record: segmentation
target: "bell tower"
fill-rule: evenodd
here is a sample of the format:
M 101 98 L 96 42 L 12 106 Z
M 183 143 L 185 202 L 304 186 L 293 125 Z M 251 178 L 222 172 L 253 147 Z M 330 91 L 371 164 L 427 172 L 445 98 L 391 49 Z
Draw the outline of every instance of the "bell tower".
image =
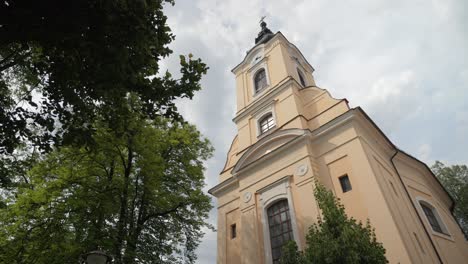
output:
M 460 263 L 468 258 L 468 250 L 458 251 L 457 247 L 465 249 L 463 235 L 452 215 L 442 213 L 450 211 L 453 201 L 424 163 L 398 149 L 382 132 L 361 108 L 350 108 L 346 99 L 335 99 L 327 91 L 316 86 L 313 75 L 315 70 L 295 45 L 289 42 L 281 32 L 273 33 L 264 21 L 253 46 L 242 61 L 231 70 L 235 76 L 237 101 L 237 111 L 233 119 L 238 132 L 231 144 L 224 167 L 219 176 L 219 183 L 208 191 L 217 198 L 218 205 L 217 264 L 279 263 L 282 245 L 293 239 L 301 250 L 305 245 L 305 237 L 309 227 L 321 215 L 313 194 L 313 183 L 315 178 L 333 192 L 342 202 L 348 215 L 364 222 L 369 219 L 376 232 L 378 240 L 384 244 L 390 263 L 440 263 L 441 258 L 446 263 Z M 420 203 L 431 205 L 441 224 L 450 235 L 434 234 Z
M 260 32 L 255 40 L 255 46 L 249 50 L 243 61 L 232 70 L 236 77 L 237 107 L 237 112 L 233 121 L 236 123 L 239 132 L 240 148 L 247 148 L 272 131 L 283 125 L 301 112 L 298 91 L 307 87 L 315 87 L 315 82 L 313 76 L 314 69 L 303 56 L 301 52 L 280 33 L 274 34 L 267 27 L 266 23 L 262 22 Z M 265 127 L 260 124 L 263 117 L 271 114 L 272 117 Z M 280 94 L 282 102 L 278 101 Z

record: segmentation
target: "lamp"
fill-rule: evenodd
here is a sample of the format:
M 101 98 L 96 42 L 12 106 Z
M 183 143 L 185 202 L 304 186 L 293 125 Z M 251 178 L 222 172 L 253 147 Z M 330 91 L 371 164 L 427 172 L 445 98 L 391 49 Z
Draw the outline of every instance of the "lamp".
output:
M 94 251 L 92 251 L 88 253 L 83 255 L 82 257 L 84 261 L 82 262 L 85 264 L 107 264 L 112 263 L 112 257 L 108 255 L 105 252 L 98 250 Z

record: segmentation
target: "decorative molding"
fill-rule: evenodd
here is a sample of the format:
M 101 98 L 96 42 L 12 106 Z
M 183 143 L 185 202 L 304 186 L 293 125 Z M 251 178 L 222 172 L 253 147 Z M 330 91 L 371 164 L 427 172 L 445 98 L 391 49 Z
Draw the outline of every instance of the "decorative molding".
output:
M 306 164 L 302 164 L 297 167 L 295 172 L 295 176 L 299 176 L 300 177 L 305 175 L 308 171 L 308 165 Z
M 271 176 L 278 173 L 278 172 L 282 171 L 282 168 L 293 166 L 298 161 L 291 161 L 290 163 L 284 164 L 285 165 L 281 168 L 277 168 L 276 170 L 267 171 L 269 172 L 263 176 L 265 177 L 258 177 L 239 187 L 239 192 L 241 192 L 245 191 L 258 184 L 264 181 Z M 312 157 L 308 154 L 299 157 L 298 160 L 301 160 L 305 158 L 309 158 Z M 303 179 L 306 180 L 311 178 L 313 177 L 308 177 Z M 298 184 L 297 182 L 296 185 Z
M 258 159 L 249 163 L 248 161 L 251 156 L 257 152 L 257 151 L 273 141 L 285 137 L 291 137 L 291 140 L 279 147 L 284 147 L 293 143 L 304 136 L 309 134 L 308 130 L 298 129 L 289 129 L 287 130 L 280 130 L 268 135 L 260 140 L 243 154 L 234 167 L 232 173 L 237 176 L 244 168 L 248 167 L 257 161 L 262 159 L 268 156 L 273 156 L 274 151 L 264 155 Z
M 234 184 L 238 184 L 238 179 L 235 177 L 231 177 L 208 190 L 208 193 L 216 197 L 219 197 L 217 196 L 228 188 L 234 185 Z
M 260 205 L 263 212 L 262 223 L 264 238 L 264 246 L 266 263 L 272 263 L 271 243 L 270 236 L 269 228 L 267 211 L 269 207 L 276 202 L 280 200 L 286 199 L 288 202 L 289 211 L 291 218 L 291 223 L 293 231 L 293 236 L 298 246 L 301 251 L 301 243 L 299 243 L 299 236 L 294 206 L 290 188 L 290 180 L 291 176 L 285 176 L 279 180 L 261 189 L 257 192 L 260 196 Z
M 246 55 L 242 61 L 230 71 L 234 73 L 234 74 L 238 74 L 239 70 L 243 69 L 243 66 L 245 66 L 246 62 L 250 62 L 252 58 L 252 54 L 254 54 L 260 49 L 264 49 L 266 54 L 273 48 L 282 42 L 284 42 L 284 45 L 289 49 L 294 50 L 297 55 L 303 62 L 308 68 L 309 66 L 313 73 L 314 69 L 311 65 L 305 58 L 299 49 L 286 38 L 282 33 L 278 31 L 267 43 L 263 43 L 255 46 L 248 51 L 247 51 Z
M 289 87 L 296 82 L 292 77 L 287 77 L 286 80 L 274 87 L 268 88 L 263 89 L 264 93 L 260 92 L 259 95 L 260 97 L 256 98 L 252 103 L 247 106 L 239 113 L 231 120 L 236 123 L 250 114 L 257 111 L 263 107 L 270 102 L 274 100 L 274 98 L 284 90 Z
M 265 92 L 271 88 L 271 84 L 269 76 L 269 72 L 268 68 L 267 57 L 265 57 L 253 67 L 249 70 L 251 73 L 250 80 L 252 91 L 252 97 L 254 98 L 259 96 L 265 93 Z M 265 71 L 265 75 L 267 84 L 267 86 L 258 91 L 256 91 L 255 82 L 255 78 L 256 74 L 262 69 Z
M 314 179 L 313 177 L 309 177 L 307 178 L 306 178 L 302 181 L 296 183 L 296 186 L 299 187 L 303 186 L 309 183 L 312 183 Z
M 435 199 L 450 208 L 452 206 L 453 200 L 445 189 L 441 184 L 427 165 L 421 161 L 403 151 L 399 150 L 398 149 L 398 153 L 395 157 L 395 161 L 401 162 L 401 164 L 395 164 L 399 170 L 401 165 L 405 165 L 421 174 L 422 177 L 426 179 L 429 186 L 425 186 L 418 182 L 409 175 L 402 174 L 401 176 L 406 180 L 409 180 L 420 185 L 425 187 L 423 188 L 430 188 L 436 195 L 432 195 Z
M 255 53 L 253 53 L 250 55 L 248 56 L 251 58 L 250 61 L 250 66 L 249 70 L 251 70 L 254 66 L 265 58 L 265 49 L 263 44 L 256 49 Z
M 244 203 L 248 203 L 251 199 L 252 197 L 252 193 L 250 192 L 245 192 L 243 196 L 243 199 Z
M 246 206 L 248 207 L 242 208 L 241 207 L 241 212 L 244 213 L 246 213 L 255 209 L 256 208 L 256 204 L 255 203 L 251 203 L 253 204 Z
M 277 121 L 275 109 L 275 101 L 271 101 L 270 103 L 264 106 L 264 108 L 258 109 L 258 112 L 253 114 L 253 118 L 255 119 L 256 127 L 256 133 L 257 137 L 264 136 L 268 133 L 261 133 L 261 130 L 259 121 L 266 115 L 270 113 L 271 113 L 275 123 L 275 128 L 277 124 Z M 270 129 L 270 131 L 273 131 L 273 129 Z
M 425 220 L 426 224 L 428 225 L 430 229 L 432 234 L 449 240 L 454 241 L 454 240 L 448 229 L 448 227 L 445 222 L 442 218 L 440 214 L 438 209 L 430 202 L 426 199 L 418 195 L 415 199 L 417 204 L 418 212 Z M 441 228 L 443 233 L 438 232 L 434 230 L 433 229 L 423 209 L 422 210 L 421 202 L 431 209 Z

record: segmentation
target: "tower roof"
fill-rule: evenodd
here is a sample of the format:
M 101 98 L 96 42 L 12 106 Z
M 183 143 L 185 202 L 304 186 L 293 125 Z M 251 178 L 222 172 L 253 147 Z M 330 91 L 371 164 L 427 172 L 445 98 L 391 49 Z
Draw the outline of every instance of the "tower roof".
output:
M 273 32 L 267 27 L 267 23 L 263 21 L 262 21 L 260 25 L 261 25 L 261 30 L 258 34 L 258 35 L 255 39 L 255 45 L 265 43 L 269 40 L 274 36 Z

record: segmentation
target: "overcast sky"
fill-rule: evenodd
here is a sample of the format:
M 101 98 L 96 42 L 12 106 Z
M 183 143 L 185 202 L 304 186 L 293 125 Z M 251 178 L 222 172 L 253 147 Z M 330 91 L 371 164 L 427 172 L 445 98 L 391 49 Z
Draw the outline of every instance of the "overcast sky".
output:
M 347 98 L 351 107 L 361 106 L 396 145 L 430 165 L 437 159 L 449 164 L 468 163 L 468 0 L 364 0 L 348 1 L 326 0 L 292 1 L 284 0 L 176 0 L 176 5 L 165 7 L 169 25 L 177 37 L 171 45 L 175 55 L 164 62 L 164 67 L 175 73 L 178 68 L 178 55 L 192 53 L 207 63 L 210 69 L 202 82 L 203 88 L 192 101 L 179 101 L 178 107 L 188 121 L 196 125 L 203 134 L 210 139 L 216 150 L 213 158 L 206 163 L 206 190 L 218 183 L 218 175 L 224 164 L 227 151 L 236 132 L 232 119 L 235 112 L 235 81 L 231 69 L 239 63 L 254 44 L 254 39 L 259 31 L 259 19 L 266 14 L 268 26 L 273 32 L 280 31 L 301 50 L 304 56 L 315 69 L 314 77 L 318 86 L 326 89 L 336 98 Z M 211 264 L 216 262 L 216 232 L 207 232 L 198 251 L 199 255 L 198 263 Z M 216 210 L 212 210 L 209 222 L 216 225 Z

